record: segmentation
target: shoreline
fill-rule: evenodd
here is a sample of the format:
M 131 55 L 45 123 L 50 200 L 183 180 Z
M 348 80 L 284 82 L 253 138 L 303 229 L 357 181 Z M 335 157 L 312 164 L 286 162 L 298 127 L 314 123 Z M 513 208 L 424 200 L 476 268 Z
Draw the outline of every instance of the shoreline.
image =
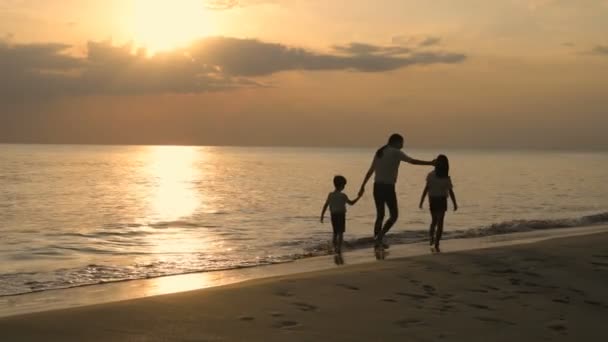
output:
M 577 234 L 521 244 L 511 243 L 497 247 L 407 258 L 386 259 L 378 263 L 365 263 L 347 267 L 259 279 L 201 290 L 74 308 L 0 318 L 0 329 L 7 340 L 30 341 L 174 341 L 316 341 L 322 339 L 334 341 L 439 341 L 542 341 L 596 340 L 602 336 L 608 309 L 608 233 L 604 230 L 589 234 Z
M 303 274 L 377 262 L 379 257 L 371 248 L 348 251 L 343 254 L 345 265 L 337 265 L 332 255 L 307 258 L 278 264 L 228 270 L 185 274 L 146 279 L 131 280 L 52 290 L 0 297 L 0 318 L 26 314 L 139 299 L 148 297 L 193 291 L 276 277 Z M 552 239 L 608 232 L 608 225 L 596 225 L 586 227 L 549 229 L 528 232 L 494 235 L 478 238 L 462 238 L 444 240 L 442 245 L 444 250 L 442 254 L 533 243 Z M 385 256 L 387 260 L 391 260 L 415 257 L 429 254 L 427 243 L 412 243 L 414 244 L 392 245 Z

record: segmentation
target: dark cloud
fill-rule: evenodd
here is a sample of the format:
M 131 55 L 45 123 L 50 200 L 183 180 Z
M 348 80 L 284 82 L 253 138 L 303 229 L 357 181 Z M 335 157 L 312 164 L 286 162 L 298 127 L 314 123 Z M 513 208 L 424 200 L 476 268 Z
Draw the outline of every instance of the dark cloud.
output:
M 439 45 L 442 39 L 441 37 L 435 36 L 410 36 L 402 35 L 400 36 L 396 36 L 392 38 L 392 43 L 397 45 L 406 46 L 428 47 L 432 46 Z
M 459 63 L 465 59 L 465 54 L 423 51 L 397 46 L 378 46 L 369 44 L 357 43 L 334 47 L 335 54 L 321 53 L 301 48 L 249 39 L 215 37 L 201 40 L 186 48 L 147 57 L 145 50 L 134 51 L 131 45 L 115 46 L 108 42 L 89 42 L 84 56 L 75 56 L 69 52 L 73 47 L 63 44 L 13 44 L 0 41 L 0 98 L 17 98 L 33 96 L 44 97 L 66 95 L 112 94 L 122 95 L 164 93 L 196 93 L 256 86 L 260 86 L 252 77 L 265 76 L 284 71 L 297 70 L 307 71 L 346 70 L 365 72 L 378 72 L 394 70 L 416 64 Z
M 426 38 L 419 43 L 419 46 L 431 46 L 439 44 L 441 42 L 441 38 L 439 37 L 435 37 L 431 36 Z
M 591 53 L 597 55 L 608 56 L 608 44 L 607 46 L 601 45 L 596 45 L 591 51 Z
M 406 47 L 400 46 L 389 46 L 385 47 L 362 43 L 349 43 L 351 44 L 339 46 L 341 45 L 334 46 L 334 50 L 338 52 L 355 55 L 401 55 L 409 53 L 412 51 L 411 49 Z

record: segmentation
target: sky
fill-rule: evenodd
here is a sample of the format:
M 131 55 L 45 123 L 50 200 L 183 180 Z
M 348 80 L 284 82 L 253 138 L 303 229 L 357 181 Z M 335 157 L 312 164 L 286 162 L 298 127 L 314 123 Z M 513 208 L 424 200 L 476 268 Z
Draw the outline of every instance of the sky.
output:
M 380 146 L 392 132 L 404 134 L 408 146 L 440 148 L 531 148 L 608 150 L 608 0 L 331 0 L 0 0 L 0 142 L 122 144 L 331 146 Z

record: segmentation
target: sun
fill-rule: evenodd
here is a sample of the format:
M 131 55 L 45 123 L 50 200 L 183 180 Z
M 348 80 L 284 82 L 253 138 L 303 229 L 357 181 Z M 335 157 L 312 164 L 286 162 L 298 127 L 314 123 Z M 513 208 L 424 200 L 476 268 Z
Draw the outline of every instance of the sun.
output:
M 170 50 L 186 45 L 199 38 L 210 34 L 210 25 L 209 18 L 203 5 L 200 0 L 133 0 L 132 17 L 130 21 L 131 35 L 136 45 L 144 47 L 152 54 L 162 51 Z

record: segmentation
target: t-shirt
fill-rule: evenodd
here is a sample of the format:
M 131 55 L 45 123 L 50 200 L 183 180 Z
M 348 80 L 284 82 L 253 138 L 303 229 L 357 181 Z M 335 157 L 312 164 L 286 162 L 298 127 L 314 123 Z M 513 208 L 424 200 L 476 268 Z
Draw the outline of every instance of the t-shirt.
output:
M 453 187 L 450 177 L 441 178 L 436 176 L 435 171 L 431 171 L 427 176 L 427 185 L 428 193 L 429 197 L 447 197 L 449 194 L 449 192 Z
M 397 181 L 399 168 L 401 161 L 410 162 L 412 159 L 401 150 L 390 146 L 386 146 L 383 151 L 382 157 L 377 156 L 374 158 L 375 172 L 375 183 L 394 185 Z
M 334 191 L 334 192 L 329 193 L 328 198 L 327 200 L 329 204 L 329 208 L 331 213 L 345 213 L 346 211 L 346 206 L 348 199 L 347 195 L 341 192 Z

